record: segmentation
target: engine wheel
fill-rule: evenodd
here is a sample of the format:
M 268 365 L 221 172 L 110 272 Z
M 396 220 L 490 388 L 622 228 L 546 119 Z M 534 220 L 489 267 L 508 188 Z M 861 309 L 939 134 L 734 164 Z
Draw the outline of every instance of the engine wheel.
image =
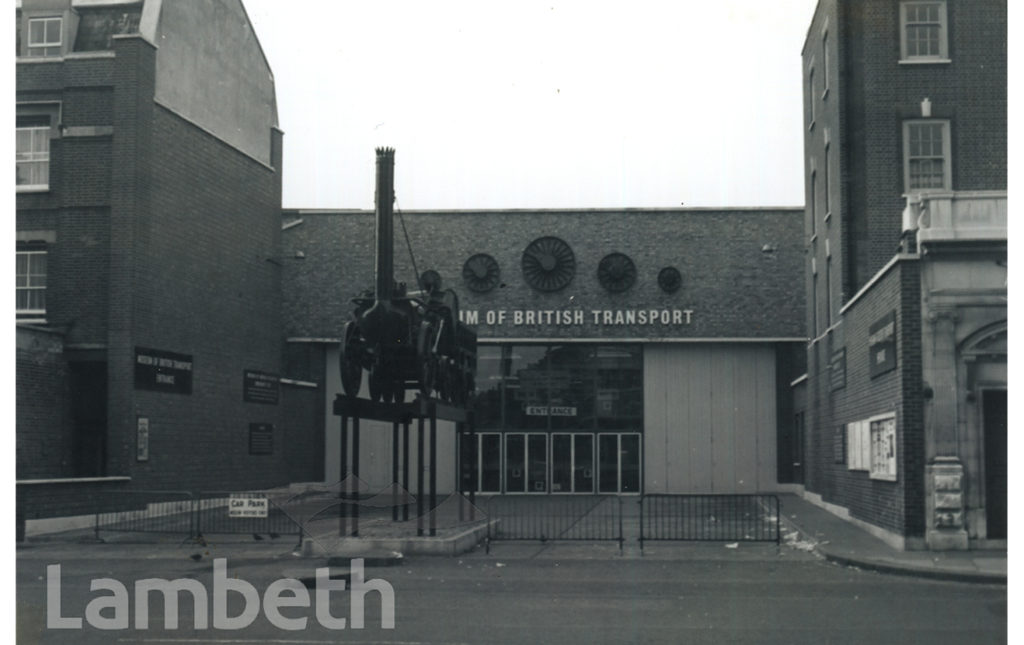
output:
M 352 322 L 345 323 L 344 340 L 341 350 L 339 365 L 342 388 L 345 393 L 353 397 L 358 396 L 362 381 L 362 368 L 355 356 L 356 345 L 355 336 L 355 326 Z

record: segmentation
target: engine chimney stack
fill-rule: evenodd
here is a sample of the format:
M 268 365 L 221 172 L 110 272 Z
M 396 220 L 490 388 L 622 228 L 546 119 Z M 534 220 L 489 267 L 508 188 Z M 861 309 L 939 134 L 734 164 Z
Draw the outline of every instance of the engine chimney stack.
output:
M 394 148 L 376 148 L 375 234 L 376 251 L 375 260 L 375 299 L 379 302 L 389 302 L 393 296 L 394 284 L 394 237 L 393 214 L 394 190 L 393 186 L 394 174 Z

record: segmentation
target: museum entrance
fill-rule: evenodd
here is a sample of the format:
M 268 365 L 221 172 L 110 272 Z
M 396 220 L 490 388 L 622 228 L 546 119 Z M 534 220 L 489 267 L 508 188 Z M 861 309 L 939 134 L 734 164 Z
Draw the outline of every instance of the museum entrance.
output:
M 543 494 L 596 494 L 639 493 L 642 474 L 641 433 L 526 433 L 518 432 L 500 433 L 482 432 L 471 436 L 465 433 L 460 436 L 460 453 L 470 489 L 480 493 Z

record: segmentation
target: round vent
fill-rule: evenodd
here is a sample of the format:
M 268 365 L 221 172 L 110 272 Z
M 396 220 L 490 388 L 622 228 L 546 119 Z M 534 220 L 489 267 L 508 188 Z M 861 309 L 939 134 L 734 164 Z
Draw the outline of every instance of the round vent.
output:
M 439 273 L 434 270 L 426 270 L 421 274 L 420 279 L 421 288 L 426 292 L 430 293 L 441 289 L 442 285 L 442 279 Z
M 576 266 L 573 251 L 563 240 L 553 237 L 542 237 L 533 241 L 525 250 L 522 257 L 522 270 L 527 283 L 532 287 L 541 291 L 557 291 L 567 286 L 573 279 Z
M 679 290 L 682 284 L 682 278 L 679 270 L 674 267 L 665 267 L 659 271 L 657 280 L 659 285 L 662 290 L 668 293 L 673 293 Z
M 612 253 L 605 256 L 600 262 L 598 268 L 598 279 L 602 286 L 610 292 L 621 292 L 627 290 L 634 284 L 636 277 L 636 268 L 632 260 L 627 256 L 621 253 Z
M 462 272 L 463 279 L 470 290 L 481 293 L 489 292 L 500 283 L 500 270 L 497 261 L 490 255 L 481 253 L 472 256 L 465 262 Z

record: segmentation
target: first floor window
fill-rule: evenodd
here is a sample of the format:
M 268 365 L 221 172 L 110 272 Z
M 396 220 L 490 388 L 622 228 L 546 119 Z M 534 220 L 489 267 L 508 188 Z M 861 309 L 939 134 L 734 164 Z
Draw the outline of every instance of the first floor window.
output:
M 926 190 L 951 190 L 951 176 L 949 122 L 938 120 L 916 120 L 904 122 L 904 170 L 906 192 L 912 192 Z
M 28 19 L 28 56 L 41 57 L 53 57 L 61 55 L 61 45 L 62 17 L 48 17 L 44 18 Z
M 47 253 L 45 244 L 31 243 L 23 244 L 19 243 L 17 250 L 16 271 L 16 315 L 19 320 L 31 321 L 41 321 L 45 319 L 46 307 Z
M 929 2 L 904 2 L 900 4 L 901 34 L 901 59 L 909 61 L 942 61 L 948 59 L 946 2 L 932 1 Z
M 47 189 L 49 184 L 50 148 L 50 118 L 45 115 L 30 115 L 17 117 L 16 134 L 16 186 L 18 190 Z

